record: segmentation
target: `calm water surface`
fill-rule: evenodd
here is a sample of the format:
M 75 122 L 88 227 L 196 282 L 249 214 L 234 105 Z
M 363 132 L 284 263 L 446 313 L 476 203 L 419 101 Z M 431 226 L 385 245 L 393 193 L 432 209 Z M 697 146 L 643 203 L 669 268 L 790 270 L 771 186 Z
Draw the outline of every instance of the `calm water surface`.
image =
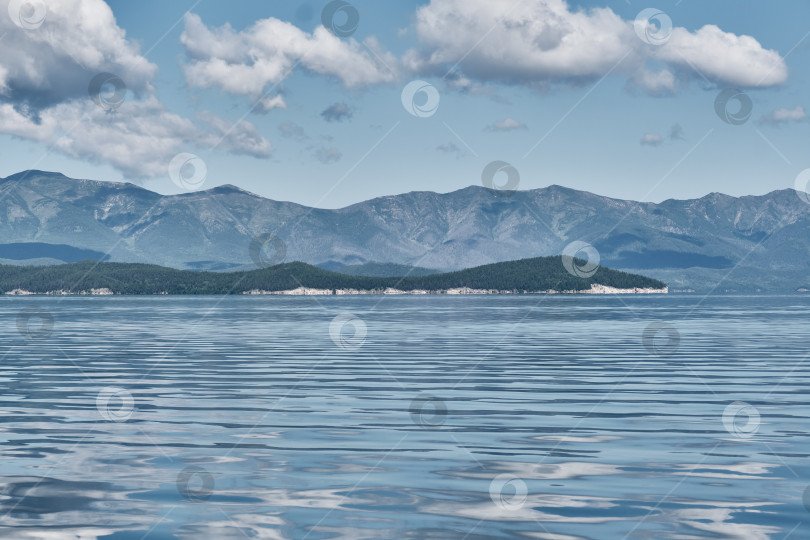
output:
M 1 298 L 0 383 L 0 537 L 19 539 L 114 539 L 537 538 L 541 539 L 618 538 L 807 538 L 810 534 L 810 491 L 810 367 L 808 341 L 810 297 L 790 297 L 644 297 L 368 297 L 314 298 L 227 297 Z

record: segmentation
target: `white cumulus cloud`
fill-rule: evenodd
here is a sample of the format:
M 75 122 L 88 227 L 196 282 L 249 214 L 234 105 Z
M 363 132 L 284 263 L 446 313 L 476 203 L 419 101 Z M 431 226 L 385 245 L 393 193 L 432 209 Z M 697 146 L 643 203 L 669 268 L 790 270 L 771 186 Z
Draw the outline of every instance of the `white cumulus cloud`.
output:
M 166 111 L 164 106 L 151 96 L 143 101 L 126 101 L 115 114 L 109 114 L 89 100 L 75 100 L 62 103 L 40 110 L 37 120 L 8 103 L 0 104 L 0 129 L 4 133 L 39 142 L 72 157 L 98 163 L 110 164 L 129 178 L 141 178 L 165 175 L 172 156 L 183 148 L 187 140 L 196 140 L 200 135 L 192 122 Z
M 258 100 L 253 110 L 260 113 L 266 113 L 274 109 L 286 109 L 287 105 L 282 94 L 277 94 L 273 96 L 264 96 Z
M 111 165 L 131 179 L 166 176 L 171 157 L 191 146 L 207 150 L 214 147 L 236 154 L 267 158 L 272 151 L 272 145 L 261 136 L 254 125 L 244 121 L 234 124 L 207 112 L 200 115 L 201 125 L 170 112 L 156 96 L 152 84 L 158 68 L 142 56 L 137 45 L 127 39 L 124 31 L 119 27 L 109 6 L 103 0 L 65 0 L 46 2 L 45 20 L 40 27 L 26 30 L 17 26 L 8 15 L 9 0 L 0 0 L 0 70 L 0 133 L 38 142 L 66 155 L 91 162 Z M 90 82 L 101 73 L 111 73 L 122 89 L 110 108 L 101 108 L 89 95 Z
M 45 20 L 39 28 L 26 30 L 15 25 L 8 13 L 9 0 L 0 0 L 0 35 L 4 36 L 0 44 L 0 86 L 3 90 L 1 97 L 13 102 L 24 102 L 33 107 L 39 108 L 58 103 L 70 98 L 87 97 L 89 81 L 101 71 L 113 72 L 124 80 L 130 91 L 141 93 L 151 90 L 150 82 L 157 72 L 158 67 L 141 56 L 137 46 L 126 39 L 125 32 L 119 27 L 109 6 L 101 0 L 64 0 L 46 3 Z
M 787 65 L 777 51 L 764 49 L 757 40 L 749 36 L 740 36 L 723 31 L 715 25 L 707 25 L 692 33 L 683 28 L 674 28 L 671 37 L 665 45 L 654 50 L 652 57 L 693 76 L 702 76 L 712 82 L 724 85 L 754 88 L 775 86 L 786 82 L 788 75 Z
M 635 33 L 632 21 L 624 20 L 609 8 L 573 9 L 563 0 L 526 0 L 517 4 L 484 0 L 432 0 L 429 4 L 418 8 L 416 15 L 416 31 L 420 45 L 405 54 L 404 65 L 417 72 L 443 75 L 450 69 L 463 73 L 455 77 L 478 81 L 541 86 L 558 83 L 575 85 L 594 80 L 612 72 L 655 94 L 674 93 L 680 84 L 704 78 L 712 84 L 755 88 L 783 84 L 787 78 L 787 68 L 783 58 L 775 51 L 765 49 L 755 38 L 725 32 L 711 24 L 692 32 L 676 26 L 662 45 L 654 46 L 643 42 Z
M 808 116 L 803 106 L 798 105 L 793 108 L 777 108 L 768 114 L 761 117 L 759 121 L 762 124 L 777 126 L 792 122 L 804 122 L 808 121 Z
M 185 27 L 181 39 L 190 60 L 184 69 L 189 86 L 204 88 L 218 88 L 230 93 L 250 96 L 257 99 L 285 78 L 291 70 L 300 67 L 320 75 L 334 77 L 350 88 L 393 81 L 396 75 L 385 65 L 394 66 L 398 63 L 394 56 L 381 50 L 380 45 L 372 37 L 361 44 L 354 40 L 342 40 L 321 25 L 310 34 L 291 24 L 272 17 L 258 21 L 244 31 L 237 31 L 227 24 L 218 28 L 209 28 L 197 14 L 186 14 Z

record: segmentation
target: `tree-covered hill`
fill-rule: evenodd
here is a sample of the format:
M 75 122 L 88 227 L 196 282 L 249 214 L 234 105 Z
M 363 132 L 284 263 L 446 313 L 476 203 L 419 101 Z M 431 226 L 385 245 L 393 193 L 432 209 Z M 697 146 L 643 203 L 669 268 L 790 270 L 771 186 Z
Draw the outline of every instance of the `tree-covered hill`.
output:
M 262 269 L 238 272 L 206 272 L 178 270 L 155 265 L 85 261 L 77 263 L 43 267 L 0 266 L 0 293 L 18 289 L 38 293 L 57 291 L 77 293 L 98 289 L 108 289 L 117 294 L 239 294 L 250 290 L 280 291 L 298 288 L 380 290 L 391 288 L 407 291 L 419 289 L 438 290 L 461 287 L 503 290 L 516 292 L 587 290 L 594 283 L 617 288 L 663 288 L 665 283 L 653 279 L 600 267 L 591 278 L 580 278 L 567 273 L 560 256 L 527 259 L 491 264 L 454 272 L 421 276 L 399 277 L 374 277 L 346 275 L 321 269 L 301 262 L 286 263 Z
M 423 276 L 436 274 L 442 272 L 439 270 L 412 266 L 403 264 L 368 262 L 361 264 L 339 266 L 331 268 L 323 264 L 315 265 L 321 268 L 348 275 L 376 277 L 391 277 L 408 275 L 413 276 Z

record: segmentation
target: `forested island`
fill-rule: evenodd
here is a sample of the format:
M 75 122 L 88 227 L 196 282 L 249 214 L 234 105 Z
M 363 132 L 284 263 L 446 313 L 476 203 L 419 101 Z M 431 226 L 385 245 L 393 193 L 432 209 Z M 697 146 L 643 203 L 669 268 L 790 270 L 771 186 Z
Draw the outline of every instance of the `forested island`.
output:
M 250 271 L 212 272 L 181 270 L 146 264 L 85 261 L 57 266 L 0 266 L 0 290 L 6 294 L 109 294 L 142 295 L 164 294 L 179 295 L 268 294 L 409 294 L 489 294 L 555 292 L 666 292 L 666 284 L 655 279 L 601 267 L 590 277 L 578 277 L 565 270 L 560 255 L 497 263 L 451 272 L 420 276 L 386 277 L 354 276 L 326 270 L 298 261 Z

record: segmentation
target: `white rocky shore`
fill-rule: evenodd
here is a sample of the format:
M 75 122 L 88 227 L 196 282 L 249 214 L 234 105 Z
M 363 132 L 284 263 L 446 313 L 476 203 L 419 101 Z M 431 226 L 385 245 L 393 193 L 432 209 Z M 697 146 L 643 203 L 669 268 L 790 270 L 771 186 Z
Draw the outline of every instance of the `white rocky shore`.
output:
M 275 291 L 260 290 L 256 289 L 242 292 L 243 295 L 315 296 L 338 295 L 481 295 L 516 294 L 596 294 L 600 295 L 611 294 L 668 294 L 668 286 L 660 289 L 648 288 L 637 288 L 621 289 L 592 283 L 590 290 L 574 290 L 558 291 L 554 290 L 538 291 L 521 291 L 486 289 L 476 289 L 464 287 L 436 290 L 417 289 L 413 290 L 402 290 L 391 288 L 375 290 L 343 289 L 323 289 L 300 287 L 291 290 Z M 73 292 L 61 290 L 43 293 L 52 296 L 65 296 L 69 295 L 80 296 L 100 296 L 115 295 L 113 291 L 107 288 L 100 288 L 87 291 Z M 22 289 L 15 289 L 2 294 L 13 296 L 25 296 L 41 294 Z M 155 294 L 164 295 L 169 293 L 162 292 Z
M 596 284 L 592 284 L 590 290 L 582 291 L 576 291 L 583 294 L 668 294 L 669 290 L 666 286 L 660 289 L 650 288 L 637 288 L 623 289 Z
M 554 290 L 538 291 L 525 291 L 519 292 L 508 290 L 484 289 L 476 289 L 465 287 L 437 290 L 424 290 L 420 289 L 408 291 L 390 288 L 375 290 L 341 289 L 322 289 L 299 287 L 295 289 L 279 291 L 270 291 L 256 289 L 242 292 L 246 295 L 268 295 L 301 296 L 348 295 L 367 295 L 371 294 L 384 295 L 482 295 L 505 294 L 598 294 L 602 295 L 609 294 L 668 294 L 668 287 L 658 289 L 652 288 L 633 288 L 623 289 L 596 284 L 592 284 L 589 290 L 576 290 L 558 291 Z
M 80 295 L 101 296 L 114 295 L 115 293 L 108 288 L 99 288 L 97 289 L 91 289 L 87 291 L 72 292 L 63 290 L 51 291 L 44 293 L 37 293 L 21 289 L 15 289 L 4 293 L 5 295 L 18 296 L 24 296 L 42 294 L 54 296 Z

